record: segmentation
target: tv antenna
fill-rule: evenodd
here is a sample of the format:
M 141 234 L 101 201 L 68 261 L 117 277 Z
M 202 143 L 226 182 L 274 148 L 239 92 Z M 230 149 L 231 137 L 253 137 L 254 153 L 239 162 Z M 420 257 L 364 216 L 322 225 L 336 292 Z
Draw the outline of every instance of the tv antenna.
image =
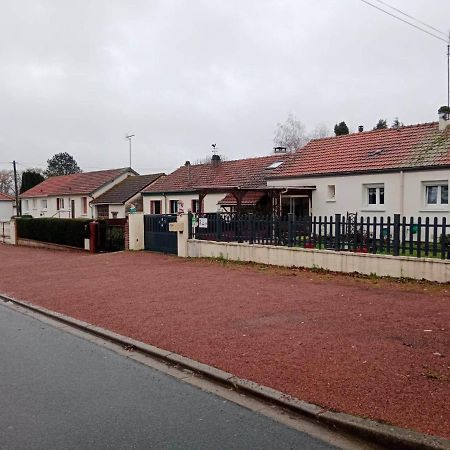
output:
M 129 134 L 131 135 L 126 135 L 125 137 L 129 142 L 129 166 L 131 169 L 132 161 L 132 156 L 131 158 L 132 152 L 132 138 L 136 136 L 133 134 Z

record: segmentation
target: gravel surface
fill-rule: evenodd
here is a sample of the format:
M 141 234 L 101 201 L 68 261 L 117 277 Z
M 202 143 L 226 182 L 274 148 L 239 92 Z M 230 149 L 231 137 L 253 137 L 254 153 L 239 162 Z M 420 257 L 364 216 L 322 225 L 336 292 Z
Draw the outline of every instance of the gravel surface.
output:
M 185 260 L 170 256 L 142 252 L 93 255 L 0 245 L 0 292 L 22 299 L 184 355 L 285 392 L 328 409 L 349 413 L 450 438 L 450 286 L 427 283 L 405 283 L 251 265 L 238 265 L 205 260 Z

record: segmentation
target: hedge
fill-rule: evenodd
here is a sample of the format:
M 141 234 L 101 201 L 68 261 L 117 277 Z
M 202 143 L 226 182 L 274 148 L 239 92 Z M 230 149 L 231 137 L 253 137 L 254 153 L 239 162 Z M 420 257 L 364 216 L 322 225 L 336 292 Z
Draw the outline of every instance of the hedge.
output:
M 82 248 L 84 248 L 84 239 L 89 237 L 89 223 L 92 219 L 72 219 L 50 218 L 16 218 L 18 237 L 22 238 Z

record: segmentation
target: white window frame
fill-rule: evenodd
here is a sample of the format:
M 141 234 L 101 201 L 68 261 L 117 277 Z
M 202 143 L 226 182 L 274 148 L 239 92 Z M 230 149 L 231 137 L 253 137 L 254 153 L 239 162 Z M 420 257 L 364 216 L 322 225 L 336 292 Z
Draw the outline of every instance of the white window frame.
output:
M 335 202 L 336 200 L 336 185 L 334 184 L 330 184 L 328 185 L 327 186 L 327 202 Z
M 57 197 L 56 200 L 56 207 L 57 211 L 60 211 L 65 209 L 64 206 L 64 198 L 62 197 Z
M 363 206 L 365 210 L 381 211 L 385 210 L 386 204 L 386 189 L 384 183 L 368 183 L 363 185 Z M 376 189 L 375 196 L 376 194 L 376 203 L 369 203 L 369 189 Z M 381 189 L 383 189 L 383 203 L 380 203 L 381 193 Z
M 29 209 L 29 201 L 30 200 L 26 199 L 24 201 L 24 211 L 27 211 L 28 213 Z
M 48 203 L 47 199 L 41 199 L 41 209 L 43 210 L 47 210 L 48 204 Z
M 32 199 L 32 204 L 33 210 L 37 210 L 37 199 L 35 198 Z
M 172 214 L 177 214 L 178 212 L 178 201 L 180 200 L 169 200 L 169 213 Z M 175 208 L 172 208 L 173 205 L 175 205 Z M 176 210 L 173 210 L 174 209 Z
M 88 199 L 86 196 L 82 196 L 81 199 L 81 215 L 86 216 L 88 215 L 88 211 L 89 207 Z
M 448 180 L 442 180 L 438 181 L 426 181 L 422 183 L 423 187 L 423 200 L 424 208 L 429 211 L 430 210 L 436 210 L 445 211 L 449 210 L 449 204 L 447 199 L 447 203 L 442 203 L 442 187 L 446 186 L 448 191 L 449 184 Z M 436 203 L 428 203 L 428 188 L 437 186 L 437 194 Z

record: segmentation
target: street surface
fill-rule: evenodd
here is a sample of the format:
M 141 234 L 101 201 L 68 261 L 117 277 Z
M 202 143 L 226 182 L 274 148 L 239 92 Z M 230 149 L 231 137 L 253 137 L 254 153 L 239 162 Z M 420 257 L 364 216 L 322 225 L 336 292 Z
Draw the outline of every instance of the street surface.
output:
M 335 448 L 277 422 L 118 354 L 0 304 L 0 448 L 4 450 L 15 449 L 196 449 L 303 449 L 325 450 Z
M 150 252 L 124 252 L 108 254 L 71 253 L 11 246 L 0 244 L 0 293 L 47 308 L 218 368 L 333 411 L 343 412 L 450 439 L 450 326 L 450 285 L 377 279 L 221 261 L 178 258 Z

